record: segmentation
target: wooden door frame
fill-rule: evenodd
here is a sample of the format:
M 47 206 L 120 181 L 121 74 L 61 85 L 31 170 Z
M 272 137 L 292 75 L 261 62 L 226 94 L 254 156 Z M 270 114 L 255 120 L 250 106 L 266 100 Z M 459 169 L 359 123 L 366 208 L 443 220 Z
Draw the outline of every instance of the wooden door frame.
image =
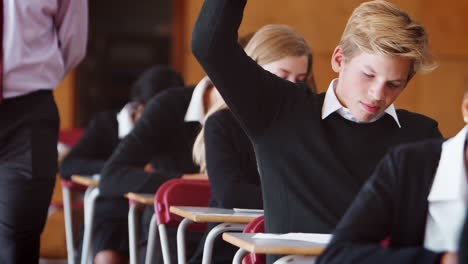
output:
M 185 12 L 186 8 L 185 1 L 187 0 L 172 0 L 172 8 L 173 20 L 171 46 L 170 63 L 174 70 L 181 73 L 183 72 L 184 64 L 184 43 L 185 21 L 186 17 Z

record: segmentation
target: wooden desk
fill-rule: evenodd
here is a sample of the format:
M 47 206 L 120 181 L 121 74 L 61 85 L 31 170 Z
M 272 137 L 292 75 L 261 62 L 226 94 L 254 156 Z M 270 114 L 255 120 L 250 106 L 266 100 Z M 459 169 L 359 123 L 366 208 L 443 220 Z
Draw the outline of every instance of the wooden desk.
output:
M 129 243 L 129 256 L 130 264 L 137 264 L 137 229 L 136 212 L 139 205 L 154 205 L 154 194 L 136 193 L 130 193 L 123 195 L 130 200 L 129 201 L 128 221 Z M 150 230 L 152 230 L 151 227 L 156 224 L 154 217 L 151 219 Z M 153 248 L 153 247 L 148 244 L 148 248 Z M 155 232 L 153 230 L 150 235 Z
M 216 237 L 220 234 L 227 231 L 242 231 L 247 224 L 247 223 L 264 214 L 256 212 L 255 213 L 241 212 L 230 209 L 204 207 L 170 206 L 170 212 L 185 218 L 179 225 L 177 236 L 178 254 L 178 264 L 186 264 L 185 247 L 185 230 L 190 223 L 197 222 L 222 222 L 222 223 L 213 228 L 209 233 L 205 241 L 202 264 L 207 264 L 211 263 L 213 245 Z
M 99 176 L 86 176 L 76 175 L 72 175 L 71 178 L 71 180 L 75 183 L 90 187 L 95 187 L 99 185 Z
M 83 185 L 88 187 L 86 190 L 84 197 L 84 224 L 83 241 L 81 259 L 81 264 L 92 263 L 93 255 L 92 257 L 91 250 L 92 230 L 94 213 L 95 203 L 99 195 L 99 190 L 98 188 L 100 176 L 99 175 L 87 176 L 76 175 L 72 175 L 71 178 L 72 182 Z
M 248 223 L 258 217 L 264 215 L 257 213 L 247 213 L 234 211 L 233 209 L 214 208 L 206 207 L 200 207 L 178 206 L 170 206 L 170 212 L 177 215 L 181 216 L 194 222 L 227 222 L 244 223 Z
M 131 192 L 124 195 L 124 196 L 130 200 L 136 201 L 137 202 L 141 204 L 150 205 L 154 204 L 154 194 L 137 193 L 133 193 Z
M 319 255 L 323 251 L 326 246 L 326 244 L 295 240 L 275 239 L 264 239 L 252 238 L 256 233 L 224 233 L 222 237 L 226 241 L 251 253 L 266 254 L 284 254 L 288 255 L 292 254 L 305 255 Z

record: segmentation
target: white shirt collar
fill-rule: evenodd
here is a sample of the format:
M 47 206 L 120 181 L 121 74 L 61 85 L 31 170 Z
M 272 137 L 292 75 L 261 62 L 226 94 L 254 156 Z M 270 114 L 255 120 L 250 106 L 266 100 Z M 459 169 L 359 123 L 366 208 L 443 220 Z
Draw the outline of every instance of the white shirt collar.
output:
M 330 84 L 328 89 L 326 93 L 322 109 L 322 120 L 326 118 L 333 113 L 336 112 L 346 119 L 358 123 L 369 123 L 374 122 L 378 120 L 386 113 L 390 115 L 395 121 L 400 129 L 401 127 L 394 105 L 392 104 L 383 112 L 378 115 L 371 120 L 367 122 L 363 122 L 359 121 L 353 116 L 348 108 L 343 107 L 336 96 L 335 91 L 336 85 L 339 79 L 334 79 Z
M 209 78 L 206 75 L 197 85 L 194 90 L 184 120 L 186 122 L 198 122 L 202 124 L 204 123 L 205 113 L 203 98 L 205 92 L 207 88 L 211 86 L 212 84 Z
M 125 105 L 117 115 L 118 131 L 118 136 L 120 140 L 130 133 L 134 126 L 134 123 L 132 117 L 132 113 L 133 103 L 131 102 Z
M 430 250 L 437 251 L 457 251 L 461 232 L 465 219 L 468 200 L 466 171 L 465 164 L 465 153 L 464 149 L 468 127 L 468 125 L 454 137 L 446 141 L 442 145 L 442 152 L 428 199 L 428 214 L 426 220 L 426 227 L 424 241 L 424 247 Z
M 443 143 L 442 148 L 441 156 L 428 199 L 428 201 L 444 201 L 455 200 L 465 196 L 467 192 L 467 181 L 465 163 L 465 143 L 467 136 L 468 126 L 466 126 L 454 137 L 449 139 Z

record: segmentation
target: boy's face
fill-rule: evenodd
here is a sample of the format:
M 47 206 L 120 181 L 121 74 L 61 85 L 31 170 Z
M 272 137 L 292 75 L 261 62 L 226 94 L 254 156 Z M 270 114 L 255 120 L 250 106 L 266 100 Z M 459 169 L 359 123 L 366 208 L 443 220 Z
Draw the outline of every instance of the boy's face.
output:
M 332 59 L 332 67 L 335 72 L 339 73 L 339 80 L 335 92 L 338 99 L 343 106 L 349 109 L 354 117 L 359 121 L 365 122 L 370 120 L 383 111 L 393 103 L 406 86 L 410 70 L 412 63 L 411 59 L 398 56 L 388 56 L 372 54 L 363 52 L 346 61 L 340 47 L 336 47 Z

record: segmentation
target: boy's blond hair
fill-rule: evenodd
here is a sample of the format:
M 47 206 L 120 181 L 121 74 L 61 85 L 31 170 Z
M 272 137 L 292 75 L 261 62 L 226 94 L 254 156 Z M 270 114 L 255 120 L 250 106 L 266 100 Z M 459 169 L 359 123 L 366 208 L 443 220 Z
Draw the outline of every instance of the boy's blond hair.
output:
M 408 14 L 392 4 L 383 0 L 376 0 L 363 3 L 354 10 L 348 21 L 339 44 L 346 59 L 351 59 L 361 52 L 391 56 L 401 56 L 411 58 L 413 63 L 408 80 L 417 72 L 429 72 L 437 67 L 429 49 L 427 34 L 423 26 L 413 20 Z

